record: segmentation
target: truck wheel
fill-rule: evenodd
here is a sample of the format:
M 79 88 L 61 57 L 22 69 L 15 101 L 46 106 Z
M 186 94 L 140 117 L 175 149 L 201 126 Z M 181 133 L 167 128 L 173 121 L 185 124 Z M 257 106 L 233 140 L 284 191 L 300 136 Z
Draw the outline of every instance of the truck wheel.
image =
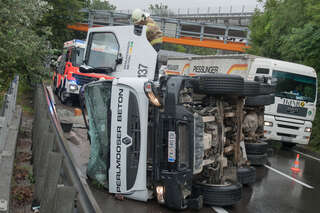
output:
M 259 87 L 259 91 L 260 95 L 268 95 L 273 93 L 274 91 L 274 87 L 272 85 L 265 83 L 260 83 Z
M 248 97 L 245 102 L 245 105 L 248 106 L 261 106 L 273 104 L 275 100 L 274 101 L 275 97 L 274 95 L 261 95 L 253 97 Z
M 268 144 L 265 142 L 259 140 L 255 143 L 245 143 L 246 153 L 249 154 L 257 154 L 257 155 L 261 154 L 265 154 L 266 153 L 268 148 Z
M 259 94 L 259 83 L 254 81 L 244 80 L 243 92 L 242 95 L 245 96 L 258 96 Z
M 241 94 L 243 90 L 244 81 L 242 77 L 237 75 L 217 74 L 214 74 L 210 75 L 203 75 L 196 77 L 196 80 L 194 80 L 195 84 L 195 91 L 199 93 L 210 95 L 241 95 Z
M 68 99 L 66 98 L 64 94 L 66 93 L 64 92 L 66 92 L 64 88 L 62 88 L 60 94 L 60 99 L 62 104 L 66 104 Z
M 235 184 L 230 182 L 224 185 L 215 185 L 197 182 L 194 186 L 194 194 L 200 195 L 199 194 L 203 195 L 203 203 L 210 206 L 228 206 L 233 205 L 240 201 L 242 196 L 242 185 L 239 183 L 235 183 Z
M 267 164 L 268 158 L 267 160 L 267 155 L 266 153 L 261 155 L 248 154 L 247 157 L 251 164 L 251 165 L 260 166 L 264 166 L 262 165 Z
M 242 184 L 251 184 L 255 183 L 256 179 L 256 169 L 253 167 L 241 167 L 237 168 L 237 174 L 238 182 Z

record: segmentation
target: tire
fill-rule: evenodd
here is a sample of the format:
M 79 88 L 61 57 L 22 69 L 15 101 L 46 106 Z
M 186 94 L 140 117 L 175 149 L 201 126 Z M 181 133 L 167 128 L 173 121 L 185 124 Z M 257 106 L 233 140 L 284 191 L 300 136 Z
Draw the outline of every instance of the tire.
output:
M 245 105 L 248 106 L 263 106 L 273 104 L 275 100 L 275 96 L 273 95 L 260 95 L 258 96 L 252 97 L 248 97 L 245 102 Z
M 207 184 L 198 183 L 194 184 L 194 191 L 193 191 L 196 196 L 203 195 L 203 203 L 210 206 L 230 206 L 235 204 L 241 200 L 242 194 L 242 185 L 239 183 L 230 183 L 230 185 L 215 185 Z
M 259 90 L 260 86 L 258 82 L 246 80 L 244 80 L 243 92 L 242 95 L 245 96 L 258 96 L 259 94 Z
M 238 182 L 242 184 L 247 184 L 249 185 L 255 183 L 256 179 L 256 169 L 253 167 L 240 167 L 238 168 L 237 169 L 237 174 Z
M 241 95 L 241 94 L 243 90 L 244 81 L 242 77 L 237 75 L 217 74 L 214 74 L 210 75 L 203 75 L 196 77 L 196 79 L 192 82 L 195 82 L 195 91 L 202 94 L 213 95 Z
M 65 98 L 64 93 L 65 93 L 65 89 L 63 88 L 62 87 L 60 94 L 60 99 L 62 104 L 66 104 L 68 100 L 69 99 Z
M 259 87 L 259 91 L 260 95 L 268 95 L 273 93 L 274 91 L 273 86 L 269 84 L 265 83 L 260 83 Z
M 257 143 L 245 143 L 246 153 L 249 154 L 261 155 L 267 153 L 268 145 L 266 142 L 263 142 L 258 140 Z
M 267 158 L 267 154 L 266 153 L 261 155 L 248 154 L 247 156 L 249 161 L 250 161 L 251 165 L 260 166 L 264 166 L 262 165 L 267 164 L 268 160 Z

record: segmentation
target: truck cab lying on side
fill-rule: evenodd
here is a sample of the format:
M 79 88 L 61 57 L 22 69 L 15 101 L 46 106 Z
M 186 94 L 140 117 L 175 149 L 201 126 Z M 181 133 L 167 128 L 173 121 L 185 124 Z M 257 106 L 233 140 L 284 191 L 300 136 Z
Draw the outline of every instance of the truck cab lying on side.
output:
M 157 59 L 157 53 L 146 39 L 146 28 L 138 26 L 120 26 L 116 27 L 102 27 L 89 29 L 86 48 L 82 70 L 107 72 L 113 78 L 91 82 L 84 86 L 85 105 L 88 112 L 89 122 L 89 134 L 91 142 L 90 157 L 87 170 L 87 175 L 101 184 L 111 193 L 120 194 L 136 200 L 145 201 L 155 198 L 161 203 L 172 209 L 201 208 L 202 204 L 217 206 L 233 205 L 241 199 L 242 193 L 242 180 L 252 184 L 255 180 L 255 171 L 250 167 L 246 157 L 243 128 L 244 102 L 247 97 L 253 97 L 259 94 L 259 83 L 251 81 L 245 81 L 242 76 L 221 74 L 194 76 L 170 75 L 155 76 Z M 243 171 L 247 179 L 243 180 Z

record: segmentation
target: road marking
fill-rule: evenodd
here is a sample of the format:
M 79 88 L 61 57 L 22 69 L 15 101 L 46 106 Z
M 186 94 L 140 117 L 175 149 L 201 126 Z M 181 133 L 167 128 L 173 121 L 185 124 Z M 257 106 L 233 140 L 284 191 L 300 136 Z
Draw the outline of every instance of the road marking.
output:
M 227 213 L 229 212 L 224 209 L 220 207 L 212 207 L 213 210 L 217 213 Z
M 292 180 L 308 188 L 313 189 L 314 189 L 314 187 L 302 182 L 303 181 L 300 181 L 288 175 L 273 168 L 267 165 L 264 165 L 265 167 L 279 174 L 285 176 L 283 177 L 287 177 L 287 178 Z
M 312 156 L 308 154 L 303 153 L 299 151 L 293 150 L 293 151 L 297 153 L 305 156 L 318 161 L 320 162 L 320 159 Z

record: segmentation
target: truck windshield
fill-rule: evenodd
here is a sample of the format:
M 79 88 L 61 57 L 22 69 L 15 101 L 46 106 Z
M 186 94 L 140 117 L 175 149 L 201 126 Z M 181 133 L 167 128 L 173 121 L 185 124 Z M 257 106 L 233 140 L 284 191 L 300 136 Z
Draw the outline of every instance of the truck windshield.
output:
M 88 65 L 94 68 L 99 67 L 109 67 L 113 68 L 115 67 L 119 49 L 119 45 L 114 35 L 115 34 L 104 32 L 102 32 L 97 33 L 92 33 L 90 42 L 89 47 L 87 62 Z
M 286 72 L 274 70 L 272 74 L 272 78 L 275 78 L 277 81 L 276 92 L 276 96 L 279 97 L 292 99 L 310 102 L 314 102 L 315 101 L 316 93 L 316 78 L 297 74 Z
M 76 58 L 75 56 L 76 60 L 76 65 L 77 67 L 81 66 L 83 62 L 84 48 L 77 48 L 76 51 Z
M 94 180 L 105 186 L 107 185 L 108 181 L 109 156 L 110 138 L 110 127 L 111 113 L 110 109 L 111 91 L 112 81 L 98 81 L 100 82 L 89 83 L 85 88 L 85 100 L 86 108 L 88 112 L 89 124 L 89 129 L 88 133 L 90 137 L 91 146 L 90 147 L 90 155 L 87 170 L 87 175 Z

